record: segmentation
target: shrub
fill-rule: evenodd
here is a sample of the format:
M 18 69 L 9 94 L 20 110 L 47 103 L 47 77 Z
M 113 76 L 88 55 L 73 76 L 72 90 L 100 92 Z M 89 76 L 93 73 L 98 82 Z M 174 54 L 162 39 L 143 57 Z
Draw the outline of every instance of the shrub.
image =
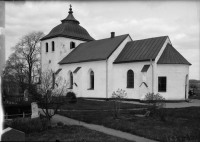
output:
M 150 116 L 154 116 L 153 115 L 155 116 L 156 114 L 160 117 L 161 121 L 165 121 L 166 120 L 165 118 L 166 114 L 164 109 L 163 109 L 166 105 L 164 101 L 166 99 L 163 97 L 158 93 L 157 94 L 151 93 L 147 93 L 145 96 L 146 103 L 149 105 Z
M 66 95 L 67 102 L 72 103 L 76 103 L 77 100 L 76 95 L 74 92 L 68 92 Z
M 11 123 L 10 127 L 16 129 L 20 131 L 22 131 L 27 134 L 30 133 L 31 133 L 47 130 L 48 128 L 48 121 L 46 119 L 42 119 L 42 120 L 38 118 L 30 119 L 32 118 L 16 118 L 18 119 L 13 119 Z
M 61 122 L 58 122 L 57 125 L 59 126 L 63 126 L 65 125 Z
M 112 107 L 112 111 L 114 115 L 114 118 L 119 118 L 119 114 L 121 102 L 123 98 L 126 98 L 127 94 L 125 91 L 126 90 L 118 89 L 115 93 L 114 91 L 111 97 L 112 98 L 113 98 L 112 104 L 111 109 Z

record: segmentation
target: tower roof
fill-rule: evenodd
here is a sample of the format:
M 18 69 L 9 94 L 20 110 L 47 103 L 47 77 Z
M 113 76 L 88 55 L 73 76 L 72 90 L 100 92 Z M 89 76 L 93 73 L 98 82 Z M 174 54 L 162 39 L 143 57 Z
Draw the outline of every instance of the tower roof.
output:
M 72 7 L 71 4 L 69 10 L 68 14 L 69 13 L 67 17 L 65 19 L 61 20 L 62 23 L 52 29 L 49 34 L 48 34 L 41 39 L 42 40 L 44 40 L 57 37 L 65 37 L 69 38 L 76 39 L 84 41 L 92 41 L 94 40 L 87 31 L 86 29 L 79 25 L 80 23 L 79 21 L 75 19 L 73 15 Z

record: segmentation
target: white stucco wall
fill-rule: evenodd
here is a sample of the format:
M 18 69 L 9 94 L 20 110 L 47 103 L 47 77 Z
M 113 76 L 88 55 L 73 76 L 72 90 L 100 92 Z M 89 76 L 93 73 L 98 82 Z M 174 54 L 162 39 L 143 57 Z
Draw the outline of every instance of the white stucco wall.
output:
M 189 65 L 173 64 L 158 64 L 157 67 L 157 74 L 156 78 L 157 82 L 158 82 L 158 77 L 166 77 L 167 79 L 167 85 L 166 92 L 158 92 L 158 83 L 156 85 L 157 86 L 157 90 L 155 90 L 155 93 L 159 93 L 160 94 L 167 100 L 184 100 L 185 98 L 185 86 L 187 83 L 187 89 L 186 94 L 187 94 L 186 98 L 188 98 L 188 79 L 186 84 L 186 75 L 190 74 L 189 73 Z
M 59 67 L 58 62 L 60 62 L 64 57 L 70 53 L 73 49 L 70 49 L 70 43 L 71 41 L 75 42 L 75 46 L 77 47 L 80 43 L 86 42 L 84 41 L 83 41 L 72 39 L 61 37 L 58 37 L 54 38 L 41 41 L 41 47 L 42 57 L 41 55 L 42 71 L 43 71 L 47 69 L 51 69 L 56 72 Z M 52 51 L 52 41 L 54 41 L 54 51 Z M 46 52 L 46 43 L 48 43 L 48 52 Z M 51 63 L 49 63 L 49 60 L 51 60 Z
M 108 75 L 107 82 L 107 98 L 110 98 L 112 95 L 113 91 L 116 91 L 118 88 L 123 89 L 122 86 L 121 86 L 116 89 L 116 86 L 114 85 L 116 84 L 115 80 L 116 82 L 115 78 L 119 76 L 117 75 L 113 75 L 116 74 L 117 74 L 114 67 L 116 65 L 112 63 L 114 62 L 114 61 L 118 56 L 121 52 L 125 46 L 127 42 L 132 41 L 129 35 L 118 47 L 112 54 L 108 59 L 107 62 L 107 74 L 108 72 L 107 77 Z M 118 75 L 121 76 L 121 75 L 122 74 Z
M 144 65 L 147 65 L 151 63 L 149 62 L 131 62 L 133 63 L 129 63 L 115 64 L 113 66 L 113 79 L 112 81 L 113 85 L 112 90 L 110 89 L 109 91 L 111 92 L 108 94 L 112 94 L 112 92 L 117 90 L 119 88 L 125 90 L 127 93 L 127 98 L 134 99 L 140 99 L 142 96 L 140 88 L 141 83 L 143 82 L 142 73 L 141 71 Z M 127 88 L 127 71 L 131 69 L 134 73 L 134 88 Z M 146 77 L 146 83 L 148 86 L 148 92 L 152 90 L 152 67 L 150 66 L 147 72 Z
M 71 71 L 73 72 L 77 67 L 81 67 L 77 73 L 73 73 L 73 80 L 78 86 L 79 87 L 75 87 L 75 85 L 73 85 L 73 89 L 71 91 L 75 92 L 78 98 L 79 97 L 83 97 L 102 98 L 106 98 L 106 62 L 104 59 L 103 61 L 99 61 L 87 62 L 80 63 L 68 64 L 60 65 L 60 68 L 62 68 L 62 71 L 58 74 L 64 77 L 67 81 L 69 81 L 68 72 Z M 89 72 L 91 69 L 94 73 L 94 90 L 88 90 L 89 88 Z

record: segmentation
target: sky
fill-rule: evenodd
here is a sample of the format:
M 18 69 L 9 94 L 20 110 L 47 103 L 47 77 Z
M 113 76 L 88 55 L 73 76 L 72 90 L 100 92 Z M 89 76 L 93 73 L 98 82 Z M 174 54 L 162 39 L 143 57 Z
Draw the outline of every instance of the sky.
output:
M 133 40 L 162 36 L 168 35 L 172 44 L 191 64 L 189 78 L 192 79 L 199 79 L 200 75 L 199 67 L 200 58 L 199 60 L 200 46 L 200 1 L 127 1 L 98 1 L 94 2 L 88 1 L 46 1 L 36 2 L 32 1 L 22 2 L 15 2 L 6 2 L 5 9 L 5 24 L 6 46 L 6 59 L 12 53 L 12 49 L 23 36 L 33 31 L 42 31 L 47 34 L 56 26 L 60 24 L 62 19 L 67 18 L 70 3 L 72 5 L 73 15 L 79 21 L 81 26 L 85 28 L 93 38 L 97 39 L 110 38 L 110 32 L 115 32 L 115 35 L 129 34 Z

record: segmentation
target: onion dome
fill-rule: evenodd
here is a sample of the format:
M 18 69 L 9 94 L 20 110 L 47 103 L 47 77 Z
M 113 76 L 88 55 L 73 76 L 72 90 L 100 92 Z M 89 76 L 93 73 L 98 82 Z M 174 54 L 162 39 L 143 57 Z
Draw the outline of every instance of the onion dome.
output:
M 78 25 L 81 23 L 79 21 L 75 19 L 73 15 L 72 7 L 71 4 L 69 10 L 68 14 L 69 13 L 67 17 L 64 19 L 60 21 L 63 22 L 59 25 L 53 28 L 48 35 L 44 36 L 41 40 L 44 40 L 57 37 L 65 37 L 79 40 L 86 41 L 92 41 L 94 40 L 89 34 L 86 29 L 85 30 L 82 26 Z

